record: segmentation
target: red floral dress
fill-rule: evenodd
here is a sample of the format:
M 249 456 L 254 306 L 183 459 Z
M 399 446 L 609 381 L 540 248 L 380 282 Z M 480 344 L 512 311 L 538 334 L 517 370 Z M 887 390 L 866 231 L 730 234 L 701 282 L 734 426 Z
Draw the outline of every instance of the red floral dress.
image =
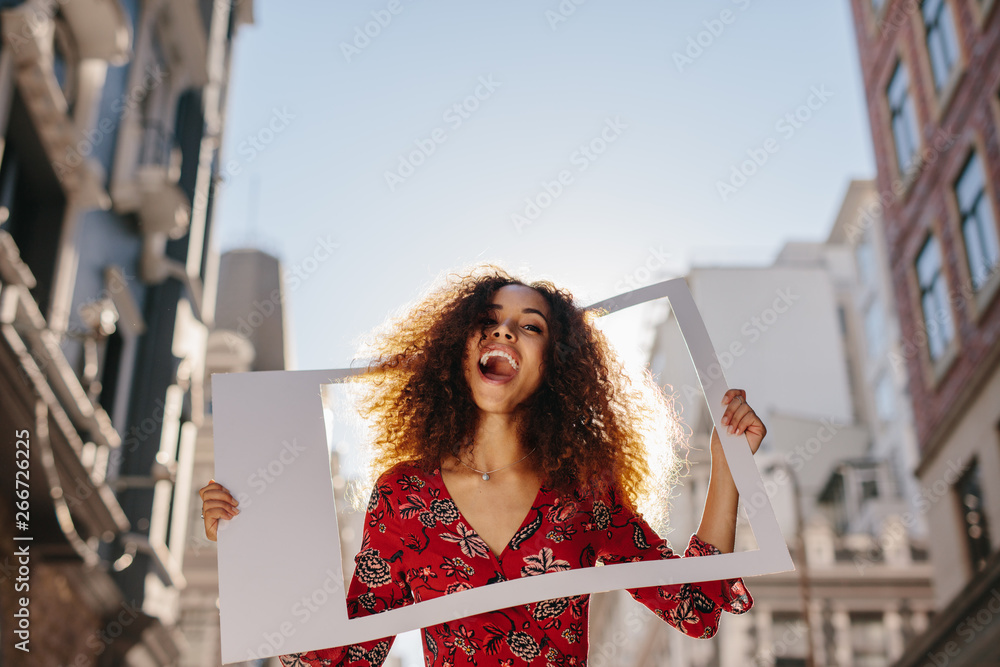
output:
M 365 529 L 347 599 L 349 615 L 355 618 L 491 583 L 603 563 L 610 564 L 680 557 L 649 527 L 640 514 L 630 511 L 613 491 L 597 497 L 575 493 L 567 500 L 543 485 L 523 523 L 498 558 L 463 518 L 436 470 L 429 475 L 412 466 L 398 466 L 378 479 L 367 509 Z M 517 606 L 446 622 L 423 630 L 426 666 L 491 665 L 581 666 L 587 664 L 589 594 Z M 693 637 L 710 638 L 716 633 L 722 610 L 738 615 L 751 609 L 753 601 L 741 578 L 717 581 L 628 589 L 632 596 L 678 630 Z M 347 665 L 361 667 L 382 665 L 394 637 L 279 657 L 286 667 Z M 684 557 L 721 553 L 715 547 L 692 535 Z

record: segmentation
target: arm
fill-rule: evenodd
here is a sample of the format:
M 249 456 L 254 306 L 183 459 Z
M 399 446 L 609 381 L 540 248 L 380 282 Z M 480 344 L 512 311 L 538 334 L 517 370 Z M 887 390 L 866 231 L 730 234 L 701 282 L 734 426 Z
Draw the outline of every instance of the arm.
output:
M 722 611 L 740 615 L 752 608 L 753 600 L 740 578 L 724 580 L 627 589 L 629 593 L 663 620 L 687 635 L 698 638 L 710 638 L 716 634 Z M 612 494 L 609 503 L 613 517 L 607 539 L 598 551 L 598 559 L 607 564 L 680 558 L 671 548 L 666 540 L 657 535 L 638 512 L 631 508 L 621 495 Z M 714 546 L 703 541 L 696 534 L 691 537 L 683 558 L 721 553 Z
M 725 457 L 717 430 L 713 427 L 711 443 L 711 474 L 702 519 L 696 534 L 701 540 L 716 547 L 721 553 L 731 553 L 734 549 L 739 494 Z M 746 402 L 744 390 L 731 389 L 725 393 L 723 401 L 727 406 L 723 416 L 723 425 L 731 427 L 737 435 L 745 434 L 752 453 L 756 452 L 766 432 L 765 426 Z
M 400 555 L 401 533 L 397 529 L 395 503 L 391 499 L 394 490 L 384 474 L 376 484 L 369 501 L 360 551 L 355 557 L 355 569 L 347 596 L 348 615 L 354 618 L 404 606 L 413 602 Z M 356 644 L 278 656 L 283 667 L 332 667 L 336 665 L 347 667 L 378 667 L 382 665 L 395 638 L 391 636 Z

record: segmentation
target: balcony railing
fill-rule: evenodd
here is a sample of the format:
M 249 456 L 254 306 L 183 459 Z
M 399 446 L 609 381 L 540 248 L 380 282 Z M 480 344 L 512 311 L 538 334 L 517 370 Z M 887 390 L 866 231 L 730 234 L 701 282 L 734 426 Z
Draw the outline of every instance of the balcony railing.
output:
M 171 181 L 177 182 L 179 176 L 181 153 L 175 142 L 175 136 L 158 121 L 144 120 L 142 127 L 142 135 L 139 156 L 139 167 L 160 167 L 166 169 Z

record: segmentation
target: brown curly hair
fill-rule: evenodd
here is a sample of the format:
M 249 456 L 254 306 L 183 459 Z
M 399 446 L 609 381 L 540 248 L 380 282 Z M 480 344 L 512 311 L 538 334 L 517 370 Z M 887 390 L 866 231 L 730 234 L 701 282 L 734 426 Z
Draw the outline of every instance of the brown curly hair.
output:
M 600 330 L 593 324 L 598 314 L 575 305 L 572 293 L 547 281 L 524 282 L 496 266 L 485 263 L 462 273 L 448 273 L 445 284 L 432 290 L 401 316 L 391 319 L 375 331 L 364 351 L 371 360 L 365 372 L 351 379 L 361 387 L 357 408 L 372 430 L 371 477 L 406 462 L 430 471 L 474 437 L 478 413 L 463 371 L 468 338 L 483 327 L 482 321 L 495 292 L 507 285 L 526 285 L 544 296 L 551 310 L 549 342 L 542 361 L 543 377 L 540 387 L 517 411 L 518 436 L 538 449 L 534 459 L 547 480 L 546 485 L 562 494 L 605 490 L 609 485 L 619 487 L 634 504 L 649 493 L 652 483 L 646 441 L 650 426 L 667 406 L 659 389 L 648 391 L 653 381 L 647 376 L 646 388 L 636 388 Z

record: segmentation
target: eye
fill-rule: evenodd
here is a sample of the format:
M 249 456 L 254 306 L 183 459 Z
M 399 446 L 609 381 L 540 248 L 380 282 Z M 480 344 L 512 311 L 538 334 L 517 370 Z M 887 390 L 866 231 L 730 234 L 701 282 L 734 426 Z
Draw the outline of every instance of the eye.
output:
M 527 324 L 529 325 L 525 325 L 525 328 L 533 331 L 536 333 L 542 333 L 542 329 L 536 325 L 532 324 Z

